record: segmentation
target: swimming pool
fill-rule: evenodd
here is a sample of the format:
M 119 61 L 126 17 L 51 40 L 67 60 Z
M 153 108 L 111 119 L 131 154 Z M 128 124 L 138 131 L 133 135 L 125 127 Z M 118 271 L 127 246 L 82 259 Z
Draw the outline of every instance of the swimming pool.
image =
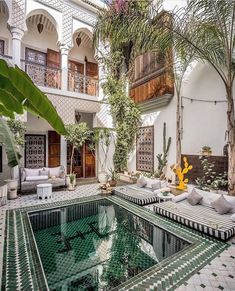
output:
M 118 205 L 106 199 L 102 200 L 31 213 L 29 215 L 30 220 L 40 256 L 50 290 L 99 290 L 110 290 L 174 254 L 184 249 L 189 243 L 182 239 L 156 226 L 142 218 L 132 213 Z
M 105 198 L 101 196 L 94 196 L 54 202 L 15 209 L 7 210 L 6 215 L 3 260 L 3 268 L 1 290 L 61 290 L 139 290 L 173 290 L 180 285 L 222 251 L 227 248 L 227 244 L 202 234 L 154 213 L 114 195 Z

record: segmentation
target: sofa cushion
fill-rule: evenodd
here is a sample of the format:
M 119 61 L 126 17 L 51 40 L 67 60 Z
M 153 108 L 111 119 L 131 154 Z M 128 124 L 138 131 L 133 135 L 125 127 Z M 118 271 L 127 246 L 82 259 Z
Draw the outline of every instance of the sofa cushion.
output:
M 25 181 L 26 177 L 26 173 L 24 168 L 21 173 L 21 181 Z
M 39 176 L 39 170 L 43 170 L 41 169 L 30 169 L 26 168 L 24 169 L 26 174 L 26 178 L 29 176 Z
M 43 168 L 42 170 L 39 170 L 39 175 L 42 176 L 49 176 L 47 177 L 51 176 L 49 174 L 49 170 L 47 170 Z
M 34 181 L 48 180 L 48 176 L 46 175 L 43 176 L 43 175 L 39 176 L 27 176 L 26 179 L 27 182 Z
M 235 222 L 235 213 L 231 215 L 231 219 L 234 223 Z
M 220 214 L 224 214 L 228 213 L 232 209 L 232 205 L 224 198 L 224 195 L 221 195 L 217 200 L 211 203 L 212 207 Z
M 172 198 L 172 202 L 173 202 L 177 203 L 186 199 L 187 199 L 187 198 L 189 194 L 190 193 L 185 192 Z
M 147 184 L 146 178 L 142 176 L 139 178 L 138 178 L 137 182 L 137 186 L 141 188 L 146 186 Z
M 187 196 L 187 201 L 193 206 L 197 205 L 198 204 L 199 204 L 203 197 L 203 196 L 198 193 L 195 188 L 194 188 L 191 193 Z

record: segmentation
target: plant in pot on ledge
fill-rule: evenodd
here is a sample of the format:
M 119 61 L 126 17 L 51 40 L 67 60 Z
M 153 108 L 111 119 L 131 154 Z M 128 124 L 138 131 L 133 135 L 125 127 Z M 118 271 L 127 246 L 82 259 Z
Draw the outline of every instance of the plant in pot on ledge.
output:
M 66 126 L 67 134 L 66 132 L 65 139 L 66 139 L 68 143 L 70 143 L 72 147 L 70 159 L 70 169 L 67 181 L 68 186 L 68 190 L 74 190 L 76 185 L 76 175 L 73 171 L 74 159 L 74 152 L 76 148 L 78 149 L 82 147 L 86 140 L 88 140 L 91 134 L 91 132 L 86 123 L 82 122 L 78 124 L 71 124 Z
M 109 171 L 109 176 L 108 174 L 109 179 L 109 183 L 111 187 L 115 187 L 117 184 L 118 179 L 119 181 L 119 175 L 114 169 L 110 168 Z

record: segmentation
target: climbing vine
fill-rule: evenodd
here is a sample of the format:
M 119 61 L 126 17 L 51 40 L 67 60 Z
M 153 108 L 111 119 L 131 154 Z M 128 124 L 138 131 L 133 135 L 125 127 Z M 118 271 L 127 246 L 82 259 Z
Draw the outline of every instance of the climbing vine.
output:
M 115 150 L 113 158 L 114 165 L 115 171 L 119 172 L 127 169 L 127 165 L 128 157 L 133 148 L 134 143 L 140 122 L 140 112 L 135 104 L 126 91 L 126 85 L 127 83 L 124 77 L 119 79 L 108 76 L 103 86 L 104 93 L 108 97 L 108 101 L 111 108 L 111 112 L 115 126 L 116 130 L 116 137 Z

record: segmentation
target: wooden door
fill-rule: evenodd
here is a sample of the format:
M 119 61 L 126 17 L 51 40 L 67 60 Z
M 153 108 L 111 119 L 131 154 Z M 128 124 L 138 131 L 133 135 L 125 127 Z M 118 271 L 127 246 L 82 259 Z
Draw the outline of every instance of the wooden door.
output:
M 60 135 L 55 131 L 48 131 L 48 166 L 51 167 L 55 167 L 60 166 L 60 152 L 61 154 L 60 145 Z
M 47 85 L 48 87 L 57 88 L 59 89 L 61 86 L 61 56 L 60 52 L 55 51 L 50 49 L 47 49 L 47 68 L 46 75 Z
M 89 141 L 87 141 L 84 146 L 84 156 L 85 161 L 84 165 L 85 169 L 85 177 L 87 178 L 91 177 L 95 177 L 96 176 L 95 167 L 95 158 L 94 153 L 90 150 L 89 145 Z
M 77 178 L 79 178 L 83 177 L 84 172 L 83 169 L 83 148 L 79 148 L 81 149 L 75 149 L 74 154 L 73 171 L 76 175 Z M 67 173 L 69 173 L 70 169 L 70 165 L 71 159 L 70 161 L 71 155 L 72 147 L 68 142 L 67 144 Z
M 83 80 L 84 72 L 84 64 L 82 63 L 77 62 L 69 60 L 69 91 L 79 92 L 84 93 L 84 78 Z
M 93 95 L 91 96 L 95 96 L 97 95 L 98 83 L 98 64 L 90 62 L 86 62 L 86 76 L 90 77 L 91 78 L 87 78 L 86 87 L 86 94 Z

